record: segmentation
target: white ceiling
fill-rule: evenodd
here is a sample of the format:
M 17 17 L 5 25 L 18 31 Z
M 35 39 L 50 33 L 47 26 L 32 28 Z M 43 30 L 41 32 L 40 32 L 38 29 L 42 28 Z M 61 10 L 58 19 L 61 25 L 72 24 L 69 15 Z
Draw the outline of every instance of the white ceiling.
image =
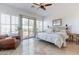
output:
M 32 7 L 32 3 L 6 3 L 6 5 L 12 6 L 12 7 L 20 9 L 24 11 L 28 12 L 32 13 L 30 12 L 37 14 L 41 16 L 52 16 L 50 17 L 54 16 L 58 16 L 61 17 L 62 16 L 63 18 L 66 14 L 66 16 L 70 14 L 70 13 L 75 13 L 79 11 L 79 4 L 77 3 L 58 3 L 54 4 L 51 6 L 47 7 L 47 10 L 45 11 L 41 9 L 35 8 Z M 75 11 L 76 12 L 74 12 L 74 11 Z
M 48 11 L 48 10 L 51 11 L 48 9 L 54 7 L 52 6 L 54 5 L 47 7 L 47 10 L 45 11 L 37 7 L 36 8 L 31 6 L 34 4 L 30 3 L 6 3 L 6 5 L 16 8 L 20 9 L 27 12 L 31 12 L 37 14 L 41 16 L 45 16 L 49 14 Z

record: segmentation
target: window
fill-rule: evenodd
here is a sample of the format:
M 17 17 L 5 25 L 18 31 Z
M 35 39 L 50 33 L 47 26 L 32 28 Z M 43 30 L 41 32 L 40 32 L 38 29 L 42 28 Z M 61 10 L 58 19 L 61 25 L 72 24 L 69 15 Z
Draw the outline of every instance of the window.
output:
M 37 20 L 36 23 L 37 28 L 37 32 L 42 32 L 42 21 Z
M 10 16 L 5 14 L 1 14 L 1 34 L 10 34 Z
M 1 18 L 0 22 L 2 23 L 0 23 L 1 29 L 1 34 L 7 34 L 18 33 L 18 23 L 19 25 L 18 17 L 16 16 L 11 16 L 7 14 L 1 14 Z
M 11 33 L 18 33 L 18 23 L 19 25 L 18 17 L 14 16 L 11 16 L 11 30 L 12 28 Z

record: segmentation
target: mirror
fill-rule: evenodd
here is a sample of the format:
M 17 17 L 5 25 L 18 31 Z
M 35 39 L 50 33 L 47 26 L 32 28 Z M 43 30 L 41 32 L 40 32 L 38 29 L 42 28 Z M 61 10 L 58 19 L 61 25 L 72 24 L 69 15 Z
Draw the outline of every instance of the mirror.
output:
M 62 24 L 62 19 L 56 19 L 51 22 L 53 22 L 52 25 L 54 25 L 61 26 Z

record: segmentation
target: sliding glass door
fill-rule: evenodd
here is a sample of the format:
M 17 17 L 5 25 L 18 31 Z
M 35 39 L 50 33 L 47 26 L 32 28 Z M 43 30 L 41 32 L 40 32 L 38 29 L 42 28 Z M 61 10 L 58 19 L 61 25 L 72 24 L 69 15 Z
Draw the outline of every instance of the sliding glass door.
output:
M 29 37 L 34 37 L 34 20 L 29 19 Z
M 34 36 L 34 20 L 29 19 L 25 18 L 22 18 L 22 28 L 23 34 L 23 38 L 29 38 Z
M 37 20 L 36 23 L 36 27 L 37 33 L 40 32 L 44 31 L 43 30 L 42 24 L 42 20 Z
M 22 18 L 22 26 L 23 38 L 28 38 L 28 34 L 29 36 L 28 32 L 29 28 L 28 30 L 28 23 L 29 25 L 28 20 L 27 18 Z

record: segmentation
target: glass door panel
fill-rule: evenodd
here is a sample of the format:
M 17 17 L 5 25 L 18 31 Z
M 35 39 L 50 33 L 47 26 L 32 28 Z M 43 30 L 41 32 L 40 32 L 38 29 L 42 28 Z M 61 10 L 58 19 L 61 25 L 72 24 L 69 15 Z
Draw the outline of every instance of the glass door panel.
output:
M 37 20 L 36 23 L 36 28 L 37 32 L 42 32 L 42 21 Z
M 29 19 L 29 37 L 34 37 L 34 20 Z
M 29 36 L 28 31 L 28 19 L 26 18 L 22 18 L 22 28 L 23 34 L 23 38 L 28 38 L 28 34 Z
M 23 34 L 23 38 L 29 38 L 34 37 L 34 20 L 25 18 L 22 18 L 22 28 Z

